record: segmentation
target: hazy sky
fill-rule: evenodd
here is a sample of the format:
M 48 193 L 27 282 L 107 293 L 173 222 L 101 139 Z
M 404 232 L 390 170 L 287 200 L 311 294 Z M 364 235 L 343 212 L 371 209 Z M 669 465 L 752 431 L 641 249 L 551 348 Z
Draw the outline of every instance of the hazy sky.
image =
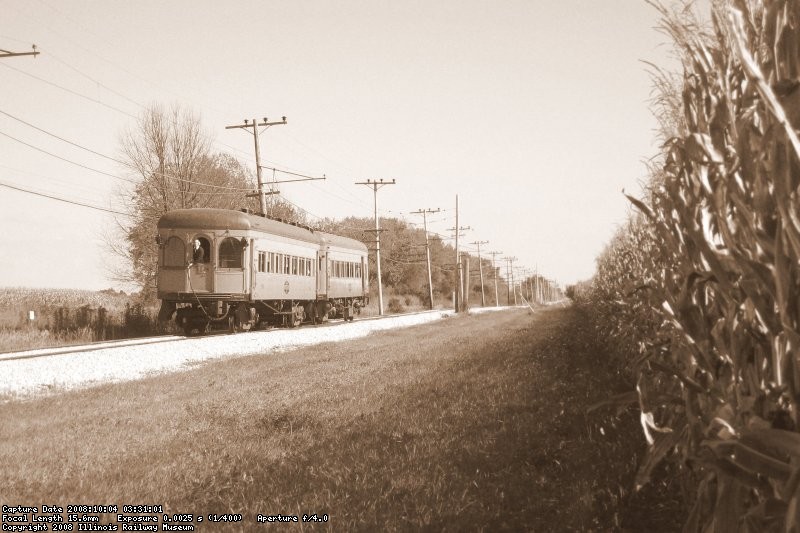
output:
M 28 51 L 34 42 L 42 55 L 0 59 L 0 183 L 110 209 L 119 208 L 115 195 L 127 173 L 118 163 L 120 135 L 150 103 L 179 104 L 199 113 L 216 151 L 229 152 L 253 169 L 253 138 L 242 131 L 223 129 L 246 118 L 288 116 L 288 125 L 271 128 L 261 136 L 263 162 L 328 180 L 280 186 L 284 196 L 317 217 L 372 216 L 372 191 L 353 182 L 394 177 L 398 183 L 379 192 L 380 213 L 420 223 L 413 210 L 437 207 L 448 211 L 432 216 L 431 230 L 444 234 L 454 225 L 455 194 L 460 195 L 460 224 L 473 227 L 462 241 L 489 240 L 481 249 L 501 251 L 563 284 L 591 277 L 595 258 L 630 209 L 620 191 L 638 192 L 646 171 L 643 161 L 656 153 L 655 121 L 648 108 L 651 86 L 644 60 L 670 66 L 665 36 L 655 30 L 659 14 L 642 0 L 253 1 L 157 0 L 0 0 L 0 50 Z M 116 225 L 113 215 L 0 187 L 0 285 L 99 289 L 114 285 L 107 277 L 108 256 L 102 236 Z M 55 135 L 101 155 L 66 143 Z

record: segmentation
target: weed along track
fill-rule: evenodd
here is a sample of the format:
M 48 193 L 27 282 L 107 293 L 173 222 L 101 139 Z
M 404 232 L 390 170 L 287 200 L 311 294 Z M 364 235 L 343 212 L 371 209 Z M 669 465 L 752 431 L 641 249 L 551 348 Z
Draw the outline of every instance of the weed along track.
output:
M 4 353 L 0 353 L 0 364 L 4 361 L 8 361 L 56 356 L 57 355 L 86 353 L 99 350 L 159 343 L 171 342 L 183 340 L 183 337 L 171 336 L 159 336 L 155 337 L 151 337 L 111 341 L 101 341 L 85 344 L 69 346 L 28 350 L 20 350 Z
M 120 506 L 144 503 L 161 506 L 166 516 L 190 516 L 196 531 L 263 531 L 257 517 L 325 517 L 325 530 L 361 531 L 498 529 L 503 530 L 580 530 L 611 523 L 617 509 L 605 506 L 603 496 L 627 482 L 612 474 L 620 461 L 610 452 L 619 451 L 587 428 L 584 408 L 613 392 L 582 319 L 572 308 L 554 308 L 531 313 L 519 309 L 422 321 L 411 327 L 384 327 L 379 334 L 351 336 L 297 347 L 288 342 L 251 356 L 212 361 L 183 372 L 154 374 L 143 379 L 0 404 L 0 424 L 13 439 L 0 440 L 0 473 L 4 480 L 2 500 L 10 505 L 97 503 Z M 619 433 L 636 447 L 637 420 L 630 418 L 630 434 L 618 423 Z M 308 330 L 328 334 L 358 327 L 358 323 Z M 180 345 L 220 342 L 231 337 L 189 339 Z M 209 524 L 208 515 L 236 517 L 237 521 Z M 97 512 L 101 523 L 117 522 L 114 514 Z M 378 319 L 363 324 L 386 324 Z
M 324 325 L 310 326 L 297 329 L 286 329 L 189 338 L 181 337 L 159 337 L 97 343 L 88 345 L 0 354 L 0 396 L 8 399 L 29 397 L 38 394 L 46 394 L 101 384 L 138 379 L 154 373 L 184 370 L 207 360 L 261 354 L 321 343 L 356 338 L 373 332 L 409 326 L 443 318 L 448 312 L 427 312 L 363 319 L 350 323 L 335 321 Z

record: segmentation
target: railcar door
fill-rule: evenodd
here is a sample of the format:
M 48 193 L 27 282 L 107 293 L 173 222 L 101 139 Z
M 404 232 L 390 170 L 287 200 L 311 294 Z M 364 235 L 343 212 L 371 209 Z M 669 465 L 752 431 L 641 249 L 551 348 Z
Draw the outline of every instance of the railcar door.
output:
M 211 244 L 209 239 L 202 236 L 198 236 L 193 240 L 191 253 L 192 255 L 189 270 L 189 290 L 195 292 L 211 292 L 213 289 L 212 285 L 213 279 L 211 257 Z
M 231 237 L 226 237 L 220 242 L 217 253 L 217 262 L 215 292 L 222 293 L 240 294 L 246 292 L 245 265 L 245 249 L 247 246 L 247 240 L 243 238 Z
M 361 256 L 360 261 L 361 287 L 361 291 L 362 297 L 366 297 L 368 293 L 367 286 L 366 258 L 363 256 Z
M 328 268 L 327 253 L 319 250 L 318 255 L 317 282 L 317 299 L 326 299 L 328 292 Z

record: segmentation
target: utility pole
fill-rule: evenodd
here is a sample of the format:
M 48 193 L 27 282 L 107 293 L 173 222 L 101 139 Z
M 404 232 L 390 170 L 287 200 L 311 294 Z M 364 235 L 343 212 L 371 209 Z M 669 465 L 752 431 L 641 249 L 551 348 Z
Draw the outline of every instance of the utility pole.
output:
M 531 280 L 530 276 L 531 272 L 528 268 L 523 268 L 522 273 L 524 280 L 524 294 L 528 301 L 532 300 L 530 284 Z
M 462 263 L 464 266 L 463 271 L 464 269 L 463 284 L 464 284 L 463 291 L 464 296 L 463 301 L 463 307 L 464 311 L 468 311 L 469 307 L 469 303 L 470 287 L 471 287 L 470 280 L 470 264 L 469 257 L 470 257 L 468 253 L 463 253 Z
M 32 52 L 13 52 L 6 50 L 0 49 L 0 58 L 12 57 L 25 56 L 35 56 L 41 54 L 35 49 L 37 48 L 34 43 L 32 46 Z
M 481 288 L 481 303 L 482 307 L 486 306 L 485 300 L 484 287 L 484 280 L 483 276 L 482 267 L 481 253 L 480 248 L 481 244 L 486 244 L 490 241 L 476 241 L 469 244 L 477 245 L 477 251 L 479 267 Z
M 456 260 L 455 269 L 455 284 L 456 288 L 455 295 L 455 312 L 460 312 L 463 304 L 463 281 L 462 266 L 459 253 L 459 247 L 458 240 L 460 231 L 472 229 L 468 226 L 464 227 L 459 226 L 459 212 L 458 195 L 456 195 L 456 205 L 455 224 L 454 228 L 449 228 L 448 231 L 455 231 L 455 256 Z
M 426 215 L 436 213 L 440 211 L 440 207 L 435 210 L 429 209 L 420 209 L 420 210 L 411 212 L 411 214 L 422 214 L 423 218 L 423 224 L 425 236 L 425 241 L 427 260 L 427 267 L 429 291 L 430 310 L 434 310 L 433 296 L 432 283 L 431 260 L 429 241 L 429 237 L 427 231 Z
M 533 290 L 532 283 L 533 285 L 532 275 L 532 271 L 528 269 L 527 271 L 526 269 L 527 283 L 527 288 L 530 302 L 531 301 L 533 301 Z
M 268 192 L 264 190 L 264 185 L 262 177 L 262 168 L 260 163 L 259 132 L 257 127 L 264 127 L 265 130 L 270 127 L 276 125 L 283 125 L 288 124 L 284 115 L 281 121 L 269 122 L 265 116 L 260 124 L 254 118 L 250 124 L 248 119 L 244 119 L 243 124 L 228 126 L 224 129 L 252 129 L 252 134 L 254 138 L 257 175 L 258 193 L 246 196 L 258 196 L 261 213 L 267 215 L 266 200 L 266 195 L 278 194 L 278 191 L 272 189 Z
M 367 179 L 367 182 L 356 182 L 355 185 L 365 185 L 373 189 L 374 197 L 374 211 L 375 229 L 366 231 L 374 231 L 376 239 L 375 242 L 377 278 L 378 282 L 378 293 L 379 315 L 383 316 L 383 311 L 382 282 L 381 273 L 380 248 L 380 234 L 381 230 L 379 224 L 379 220 L 377 208 L 377 192 L 380 187 L 387 185 L 392 185 L 396 184 L 395 178 L 390 182 L 380 179 L 380 181 Z
M 504 257 L 503 259 L 507 262 L 507 297 L 508 305 L 511 305 L 511 292 L 513 289 L 514 295 L 514 305 L 517 305 L 516 291 L 513 287 L 514 283 L 513 278 L 513 262 L 518 259 L 515 257 Z M 511 283 L 508 283 L 509 278 Z
M 495 256 L 504 254 L 502 252 L 493 251 L 487 253 L 492 255 L 492 269 L 494 278 L 495 292 L 495 306 L 499 306 L 498 283 L 498 271 L 495 265 Z

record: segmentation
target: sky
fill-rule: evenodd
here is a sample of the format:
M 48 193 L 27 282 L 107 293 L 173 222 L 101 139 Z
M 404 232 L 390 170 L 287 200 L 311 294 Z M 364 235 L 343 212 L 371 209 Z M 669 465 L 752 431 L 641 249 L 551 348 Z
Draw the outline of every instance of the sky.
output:
M 369 179 L 397 180 L 378 192 L 379 214 L 421 225 L 418 209 L 442 209 L 429 217 L 429 230 L 448 236 L 455 223 L 455 201 L 459 197 L 459 225 L 470 227 L 460 244 L 489 240 L 480 249 L 518 258 L 516 263 L 565 285 L 592 277 L 597 256 L 631 210 L 621 191 L 638 194 L 647 175 L 645 161 L 657 154 L 656 121 L 649 108 L 652 87 L 646 61 L 675 69 L 666 37 L 657 30 L 659 14 L 643 0 L 399 0 L 393 1 L 157 0 L 0 0 L 0 49 L 26 53 L 34 43 L 41 55 L 0 58 L 0 260 L 0 286 L 59 287 L 85 289 L 124 288 L 108 274 L 115 261 L 107 240 L 118 235 L 120 216 L 8 188 L 14 187 L 110 210 L 120 210 L 119 191 L 130 174 L 119 164 L 121 136 L 149 104 L 178 105 L 198 114 L 215 152 L 229 153 L 254 170 L 253 137 L 242 130 L 224 129 L 246 119 L 287 117 L 288 124 L 270 128 L 260 135 L 262 164 L 327 179 L 279 186 L 282 195 L 308 212 L 312 223 L 318 217 L 373 216 L 373 191 L 355 183 Z

